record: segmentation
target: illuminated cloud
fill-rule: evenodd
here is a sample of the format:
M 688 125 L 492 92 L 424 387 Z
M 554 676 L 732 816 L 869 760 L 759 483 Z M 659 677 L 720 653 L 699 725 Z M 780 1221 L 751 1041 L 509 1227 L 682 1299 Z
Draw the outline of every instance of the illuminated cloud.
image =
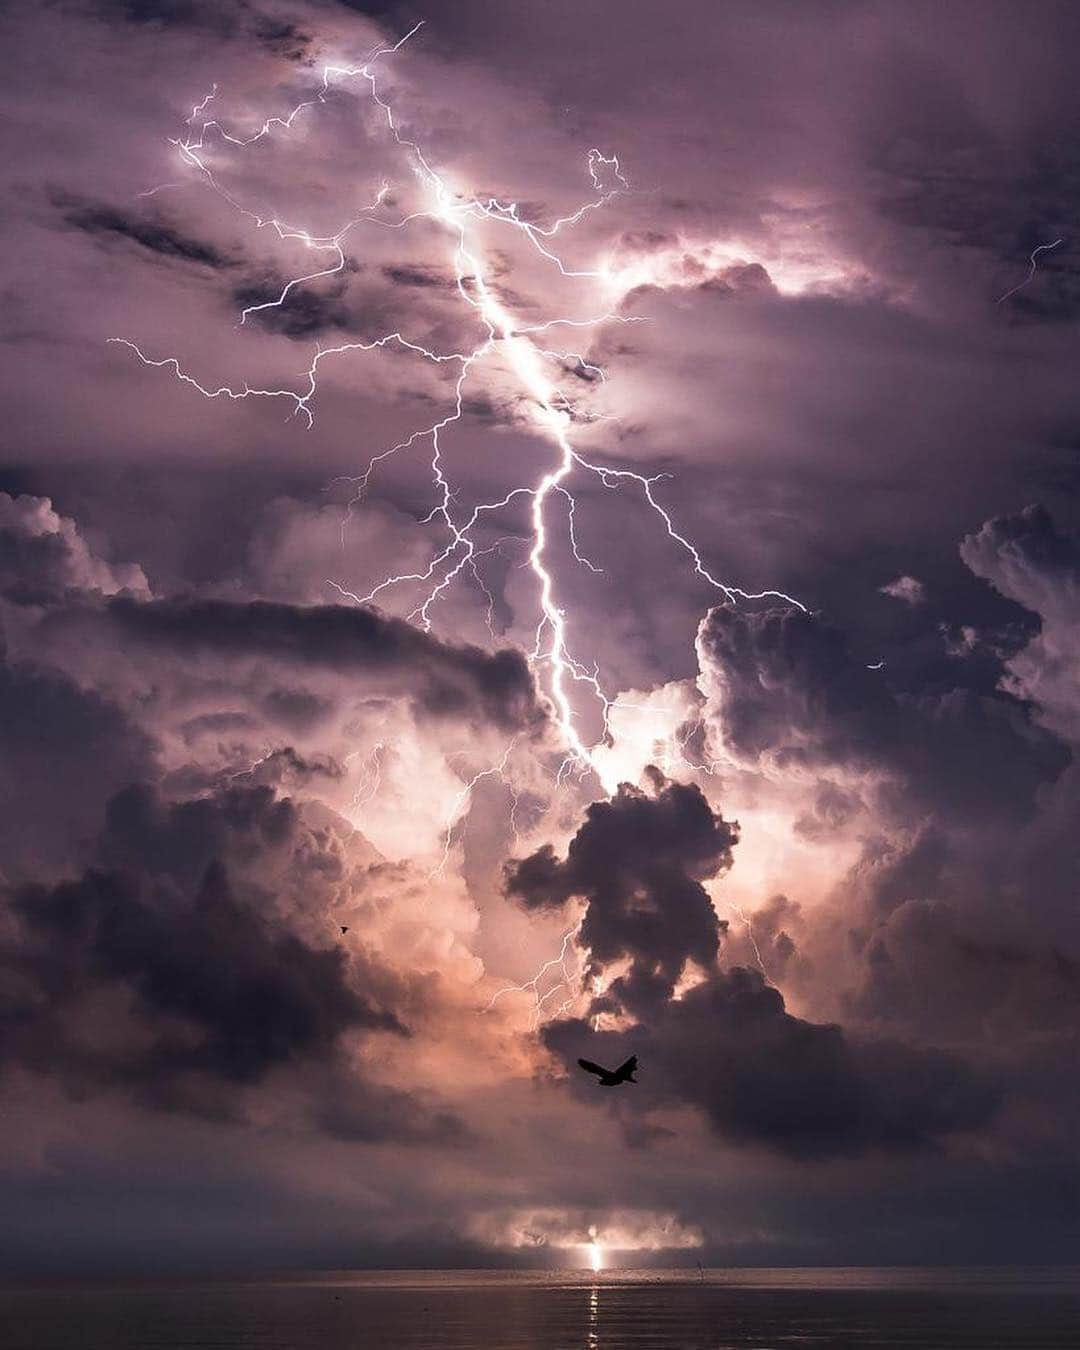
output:
M 137 564 L 112 564 L 94 554 L 73 520 L 57 513 L 49 499 L 27 495 L 14 496 L 0 492 L 0 595 L 9 602 L 24 605 L 45 604 L 63 599 L 68 593 L 83 592 L 109 596 L 124 592 L 147 599 L 149 591 L 146 576 Z
M 503 1214 L 478 1215 L 470 1227 L 477 1239 L 487 1246 L 515 1249 L 551 1248 L 558 1252 L 586 1249 L 595 1242 L 605 1251 L 642 1254 L 695 1249 L 703 1246 L 703 1236 L 699 1228 L 681 1222 L 676 1215 L 629 1209 L 613 1209 L 594 1213 L 545 1207 L 539 1207 Z
M 922 583 L 912 576 L 901 575 L 880 588 L 881 593 L 912 606 L 922 604 L 925 600 L 925 588 Z
M 992 519 L 962 542 L 961 555 L 968 566 L 1006 596 L 1039 616 L 1039 631 L 1007 664 L 1007 685 L 1036 704 L 1047 723 L 1075 742 L 1080 731 L 1075 673 L 1080 654 L 1077 637 L 1077 621 L 1080 616 L 1080 543 L 1074 535 L 1057 529 L 1047 510 L 1030 506 L 1016 515 Z

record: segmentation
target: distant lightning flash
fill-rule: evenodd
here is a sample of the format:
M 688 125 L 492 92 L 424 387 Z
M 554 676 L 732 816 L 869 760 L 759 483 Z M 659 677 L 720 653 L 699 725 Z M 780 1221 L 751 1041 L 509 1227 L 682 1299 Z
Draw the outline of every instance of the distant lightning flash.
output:
M 999 305 L 1024 288 L 1032 281 L 1036 273 L 1037 267 L 1036 258 L 1040 253 L 1056 248 L 1064 241 L 1060 238 L 1050 243 L 1038 246 L 1031 253 L 1029 259 L 1029 269 L 1025 278 L 1001 296 L 995 303 Z

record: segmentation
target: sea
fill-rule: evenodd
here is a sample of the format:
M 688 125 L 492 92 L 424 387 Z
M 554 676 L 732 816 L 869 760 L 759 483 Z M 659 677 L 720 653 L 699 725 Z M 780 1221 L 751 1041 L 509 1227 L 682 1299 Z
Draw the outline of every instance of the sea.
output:
M 5 1350 L 628 1350 L 833 1350 L 878 1347 L 984 1350 L 1080 1350 L 1080 1268 L 892 1269 L 695 1269 L 549 1272 L 462 1271 L 332 1272 L 236 1280 L 50 1282 L 0 1286 L 0 1346 Z

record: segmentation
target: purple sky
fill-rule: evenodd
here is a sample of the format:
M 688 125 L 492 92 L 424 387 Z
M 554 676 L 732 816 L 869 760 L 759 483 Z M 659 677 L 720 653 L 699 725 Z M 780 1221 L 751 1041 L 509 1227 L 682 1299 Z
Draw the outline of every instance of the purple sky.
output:
M 651 3 L 445 0 L 431 9 L 330 0 L 62 0 L 7 8 L 2 35 L 5 455 L 0 463 L 0 1177 L 0 1266 L 17 1269 L 582 1263 L 590 1240 L 622 1264 L 1077 1261 L 1080 931 L 1076 905 L 1080 638 L 1076 221 L 1079 11 L 1056 3 Z M 641 1082 L 607 1094 L 574 1065 L 637 1052 Z

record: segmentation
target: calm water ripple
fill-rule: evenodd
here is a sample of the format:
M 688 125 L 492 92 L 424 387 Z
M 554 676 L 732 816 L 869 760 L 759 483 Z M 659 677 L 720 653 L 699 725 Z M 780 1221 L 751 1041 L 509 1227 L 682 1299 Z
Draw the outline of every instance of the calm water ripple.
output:
M 42 1285 L 0 1288 L 0 1345 L 6 1350 L 645 1350 L 835 1350 L 916 1347 L 929 1350 L 1076 1350 L 1080 1345 L 1080 1270 L 850 1270 L 698 1271 L 574 1273 L 435 1272 L 335 1273 L 257 1281 Z

